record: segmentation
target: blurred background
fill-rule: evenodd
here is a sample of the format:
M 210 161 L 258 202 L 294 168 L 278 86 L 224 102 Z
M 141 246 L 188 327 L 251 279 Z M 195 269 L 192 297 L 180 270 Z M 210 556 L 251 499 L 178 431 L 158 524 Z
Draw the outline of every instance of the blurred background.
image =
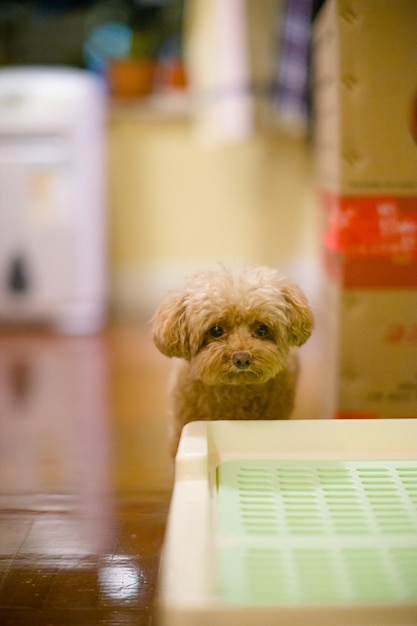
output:
M 273 264 L 296 275 L 308 290 L 311 279 L 304 274 L 312 267 L 318 244 L 317 217 L 313 185 L 310 131 L 310 35 L 313 6 L 309 0 L 287 8 L 283 0 L 264 0 L 260 2 L 185 2 L 181 0 L 138 0 L 112 1 L 53 0 L 32 2 L 3 2 L 0 9 L 0 66 L 80 67 L 103 81 L 105 114 L 104 129 L 105 172 L 102 217 L 106 231 L 106 297 L 111 316 L 149 315 L 166 290 L 181 281 L 186 274 L 217 262 Z M 20 124 L 30 124 L 29 102 Z M 101 106 L 97 105 L 97 119 L 102 115 Z

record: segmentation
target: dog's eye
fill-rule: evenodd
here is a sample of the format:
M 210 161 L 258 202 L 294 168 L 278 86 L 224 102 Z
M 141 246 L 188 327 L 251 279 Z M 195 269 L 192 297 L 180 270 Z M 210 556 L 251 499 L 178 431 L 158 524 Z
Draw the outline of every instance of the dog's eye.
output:
M 224 330 L 221 326 L 217 325 L 216 325 L 212 327 L 211 327 L 209 331 L 210 335 L 215 338 L 219 338 L 220 337 L 224 334 Z
M 255 332 L 256 336 L 261 337 L 267 337 L 270 333 L 269 328 L 264 324 L 258 324 L 255 329 Z

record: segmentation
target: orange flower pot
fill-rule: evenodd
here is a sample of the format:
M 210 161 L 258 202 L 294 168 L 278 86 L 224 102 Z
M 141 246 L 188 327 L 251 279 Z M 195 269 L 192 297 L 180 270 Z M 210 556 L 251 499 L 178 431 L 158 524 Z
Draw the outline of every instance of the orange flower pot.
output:
M 116 97 L 134 98 L 149 95 L 152 91 L 153 87 L 156 64 L 153 60 L 126 58 L 119 58 L 110 61 L 107 69 L 107 77 L 110 93 Z

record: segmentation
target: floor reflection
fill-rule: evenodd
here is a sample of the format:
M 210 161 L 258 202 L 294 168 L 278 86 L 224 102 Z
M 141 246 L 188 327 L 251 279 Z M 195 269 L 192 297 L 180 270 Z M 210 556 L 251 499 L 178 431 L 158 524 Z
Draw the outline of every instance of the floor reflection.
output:
M 28 617 L 27 624 L 31 624 L 28 611 L 40 612 L 45 620 L 53 616 L 55 621 L 46 623 L 66 624 L 69 618 L 88 619 L 90 624 L 102 623 L 106 612 L 123 609 L 126 620 L 132 612 L 139 618 L 150 619 L 156 582 L 160 547 L 163 535 L 168 504 L 166 499 L 119 513 L 119 524 L 113 526 L 113 532 L 108 535 L 108 543 L 113 543 L 114 549 L 108 553 L 83 555 L 85 546 L 79 545 L 77 539 L 83 533 L 83 524 L 68 519 L 63 514 L 40 519 L 37 514 L 30 523 L 27 513 L 9 513 L 2 516 L 0 527 L 2 539 L 0 563 L 0 624 L 14 624 L 19 615 Z M 125 623 L 124 619 L 108 623 Z M 68 615 L 68 611 L 77 615 Z M 58 555 L 59 548 L 63 554 Z
M 0 355 L 0 507 L 14 509 L 32 509 L 41 511 L 64 510 L 76 513 L 76 519 L 36 520 L 26 540 L 26 548 L 36 552 L 65 557 L 67 551 L 85 555 L 107 549 L 104 528 L 108 525 L 110 502 L 110 461 L 108 399 L 108 362 L 104 345 L 97 337 L 80 340 L 40 337 L 26 338 L 16 337 L 2 340 Z
M 157 362 L 145 359 L 146 377 L 135 354 L 152 353 L 147 334 L 138 329 L 127 335 L 136 341 L 126 342 L 125 331 L 110 331 L 100 336 L 72 339 L 31 332 L 0 333 L 0 625 L 121 624 L 150 625 L 160 551 L 170 497 L 170 459 L 164 454 L 163 423 L 154 417 L 161 413 L 161 391 L 166 375 Z M 159 399 L 152 405 L 153 394 Z

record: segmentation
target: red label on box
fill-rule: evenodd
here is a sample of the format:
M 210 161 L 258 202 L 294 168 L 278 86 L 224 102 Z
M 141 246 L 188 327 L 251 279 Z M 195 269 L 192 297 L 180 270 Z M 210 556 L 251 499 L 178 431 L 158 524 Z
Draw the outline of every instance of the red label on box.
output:
M 417 258 L 409 258 L 363 257 L 347 256 L 326 247 L 323 249 L 325 266 L 329 276 L 344 288 L 351 289 L 417 289 Z
M 332 193 L 324 192 L 323 197 L 324 204 L 328 212 L 328 220 L 326 230 L 323 237 L 327 247 L 348 257 L 387 258 L 417 258 L 417 196 L 370 196 L 364 197 L 342 196 Z

